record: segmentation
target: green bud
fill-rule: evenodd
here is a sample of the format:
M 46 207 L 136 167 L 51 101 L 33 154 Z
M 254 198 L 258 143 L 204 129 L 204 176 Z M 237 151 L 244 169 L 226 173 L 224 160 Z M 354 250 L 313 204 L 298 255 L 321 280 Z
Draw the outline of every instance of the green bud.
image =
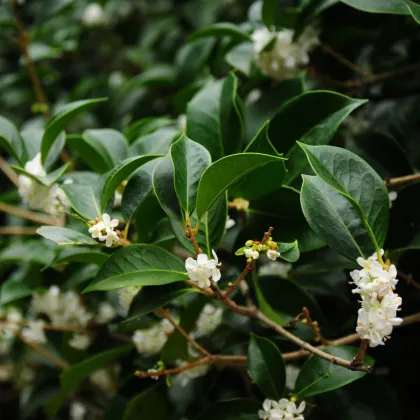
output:
M 245 244 L 246 247 L 249 247 L 253 245 L 253 241 L 252 240 L 248 240 Z

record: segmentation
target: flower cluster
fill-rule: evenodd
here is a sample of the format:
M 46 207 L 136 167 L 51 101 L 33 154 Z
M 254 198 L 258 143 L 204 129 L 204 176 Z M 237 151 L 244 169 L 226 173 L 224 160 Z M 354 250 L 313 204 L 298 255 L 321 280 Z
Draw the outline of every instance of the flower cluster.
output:
M 81 17 L 81 20 L 83 24 L 90 27 L 106 25 L 108 22 L 108 18 L 102 6 L 98 3 L 90 3 L 85 9 Z
M 290 272 L 292 269 L 292 264 L 288 263 L 285 263 L 277 261 L 271 261 L 261 266 L 258 272 L 260 276 L 269 275 L 273 275 L 281 277 L 285 279 L 289 277 Z
M 121 288 L 117 290 L 120 305 L 127 311 L 128 311 L 132 302 L 134 298 L 138 293 L 141 289 L 141 286 L 128 286 L 130 287 Z
M 194 330 L 190 333 L 191 337 L 195 339 L 203 337 L 209 335 L 216 330 L 216 328 L 222 323 L 223 312 L 222 308 L 210 304 L 206 304 L 203 309 L 198 318 Z
M 353 292 L 361 295 L 362 299 L 361 303 L 362 307 L 358 310 L 358 318 L 356 331 L 360 334 L 361 338 L 369 340 L 371 348 L 382 344 L 389 338 L 394 326 L 399 325 L 403 320 L 396 315 L 403 300 L 394 291 L 398 280 L 396 279 L 397 273 L 395 265 L 387 264 L 382 263 L 383 249 L 379 258 L 376 252 L 366 260 L 360 257 L 356 260 L 362 268 L 361 270 L 355 270 L 350 273 L 356 287 Z
M 185 266 L 189 276 L 190 280 L 197 282 L 199 287 L 202 288 L 210 287 L 212 281 L 217 282 L 221 279 L 221 274 L 219 268 L 220 265 L 216 253 L 212 249 L 212 254 L 215 259 L 209 259 L 206 254 L 198 254 L 196 260 L 190 257 L 185 261 Z
M 176 380 L 180 385 L 182 387 L 186 387 L 190 381 L 199 377 L 204 376 L 208 372 L 209 368 L 209 364 L 204 364 L 193 368 L 185 370 L 181 372 L 176 376 Z M 176 364 L 180 367 L 187 365 L 190 362 L 180 360 L 176 360 Z
M 111 219 L 109 215 L 106 213 L 101 216 L 101 218 L 97 217 L 95 221 L 90 222 L 91 227 L 89 228 L 89 232 L 93 238 L 105 243 L 107 247 L 111 247 L 115 243 L 119 243 L 120 239 L 117 232 L 113 230 L 118 226 L 119 222 L 118 219 Z
M 19 175 L 18 180 L 18 191 L 20 195 L 30 208 L 34 210 L 41 210 L 53 216 L 58 216 L 62 212 L 68 211 L 70 205 L 67 197 L 56 183 L 49 187 L 44 185 L 25 175 Z M 46 176 L 46 172 L 41 163 L 41 155 L 39 152 L 33 159 L 25 164 L 25 171 L 35 176 L 40 177 Z
M 261 252 L 266 252 L 267 257 L 274 262 L 280 255 L 277 243 L 273 241 L 271 236 L 268 241 L 264 244 L 258 241 L 249 240 L 245 243 L 245 247 L 241 248 L 237 251 L 236 251 L 235 255 L 243 255 L 247 258 L 248 262 L 250 262 L 259 258 Z
M 145 355 L 151 355 L 159 353 L 162 349 L 167 340 L 168 336 L 170 335 L 174 328 L 170 322 L 166 319 L 163 319 L 161 322 L 147 329 L 140 330 L 136 330 L 132 338 L 133 342 L 134 342 L 139 353 Z
M 269 420 L 304 420 L 303 412 L 306 405 L 304 401 L 300 403 L 299 407 L 297 407 L 295 401 L 284 398 L 278 401 L 267 399 L 263 402 L 263 410 L 260 410 L 258 413 L 260 419 Z
M 299 69 L 309 63 L 309 53 L 315 46 L 319 44 L 318 34 L 314 27 L 307 27 L 295 42 L 294 39 L 294 31 L 289 29 L 285 29 L 278 32 L 273 32 L 264 27 L 254 31 L 252 35 L 253 45 L 254 51 L 258 54 L 256 62 L 258 66 L 264 74 L 274 79 L 279 80 L 295 75 Z

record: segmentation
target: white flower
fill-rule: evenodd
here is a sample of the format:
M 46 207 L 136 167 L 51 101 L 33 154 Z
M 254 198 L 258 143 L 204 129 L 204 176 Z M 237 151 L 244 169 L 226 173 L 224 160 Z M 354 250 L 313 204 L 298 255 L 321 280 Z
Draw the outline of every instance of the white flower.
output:
M 279 420 L 283 419 L 288 420 L 304 420 L 303 412 L 305 409 L 306 405 L 304 401 L 297 407 L 293 401 L 284 398 L 278 401 L 266 399 L 263 403 L 263 409 L 258 412 L 260 419 L 271 420 Z
M 391 208 L 393 204 L 393 203 L 397 198 L 398 197 L 398 193 L 395 191 L 390 191 L 388 195 L 389 195 L 389 207 Z
M 127 311 L 128 311 L 132 302 L 134 298 L 138 293 L 141 289 L 141 286 L 128 286 L 130 287 L 121 288 L 116 291 L 118 295 L 120 305 Z
M 12 365 L 10 364 L 2 364 L 4 363 L 0 364 L 0 382 L 5 382 L 9 381 L 12 377 L 13 371 Z
M 114 229 L 119 223 L 118 219 L 111 219 L 109 215 L 106 213 L 101 216 L 101 220 L 92 226 L 88 230 L 92 237 L 92 238 L 97 239 L 102 242 L 106 241 L 105 242 L 107 247 L 111 247 L 115 243 L 119 243 L 120 239 Z
M 168 320 L 164 319 L 159 323 L 147 329 L 141 330 L 136 330 L 132 338 L 136 346 L 139 353 L 146 355 L 152 355 L 160 352 L 166 342 L 168 337 L 174 329 L 172 325 Z
M 98 313 L 96 317 L 96 321 L 101 324 L 106 324 L 117 316 L 117 313 L 113 306 L 108 302 L 101 302 L 98 309 Z
M 248 105 L 255 103 L 261 98 L 262 92 L 260 89 L 252 89 L 248 94 L 245 100 L 245 104 Z
M 102 232 L 105 228 L 104 223 L 101 221 L 97 223 L 90 228 L 89 228 L 88 232 L 91 234 L 92 238 L 101 240 L 101 241 L 105 240 Z
M 118 219 L 113 219 L 111 220 L 110 216 L 106 213 L 102 215 L 102 218 L 101 218 L 105 228 L 113 229 L 113 228 L 117 227 L 119 223 Z
M 247 248 L 249 249 L 245 249 L 244 253 L 247 259 L 253 259 L 255 260 L 259 258 L 259 252 L 257 251 L 251 250 L 253 249 Z
M 116 386 L 115 381 L 116 375 L 119 371 L 119 366 L 116 365 L 110 368 L 99 369 L 92 373 L 89 378 L 93 384 L 94 384 L 109 396 L 115 394 L 116 390 Z
M 205 364 L 197 366 L 191 369 L 188 369 L 179 373 L 176 378 L 176 381 L 180 383 L 181 387 L 183 387 L 187 386 L 190 381 L 199 377 L 203 376 L 207 373 L 209 369 L 209 365 Z M 190 362 L 180 360 L 176 360 L 176 364 L 181 367 L 188 364 Z
M 152 373 L 158 372 L 158 370 L 154 368 L 151 368 L 150 370 L 149 368 L 147 372 Z M 150 378 L 154 380 L 158 380 L 159 378 L 159 376 L 150 376 Z
M 263 73 L 277 80 L 281 80 L 287 77 L 292 76 L 302 67 L 309 63 L 309 57 L 308 53 L 319 43 L 318 35 L 315 29 L 308 26 L 295 42 L 293 41 L 294 31 L 287 29 L 282 30 L 279 32 L 271 32 L 266 28 L 256 29 L 252 35 L 254 50 L 257 54 L 257 64 Z M 264 50 L 272 41 L 273 43 L 272 47 Z
M 106 228 L 106 232 L 105 241 L 107 247 L 111 247 L 114 243 L 118 243 L 120 240 L 116 232 L 109 228 Z
M 72 338 L 69 342 L 69 345 L 74 348 L 80 350 L 84 350 L 88 348 L 92 343 L 92 340 L 90 336 L 86 334 L 74 334 Z
M 28 328 L 23 329 L 22 334 L 25 339 L 30 342 L 39 343 L 46 343 L 47 339 L 44 331 L 45 323 L 43 320 L 36 320 L 32 321 L 28 321 Z
M 101 5 L 97 3 L 92 3 L 87 6 L 83 12 L 81 19 L 83 24 L 87 26 L 98 26 L 103 25 L 107 23 L 107 17 Z
M 86 407 L 81 403 L 77 402 L 73 402 L 70 406 L 70 416 L 71 420 L 83 420 L 87 411 Z
M 221 277 L 220 269 L 219 271 L 218 266 L 219 266 L 218 259 L 216 254 L 213 249 L 212 252 L 214 259 L 209 260 L 207 254 L 199 254 L 196 261 L 190 257 L 186 259 L 185 266 L 191 280 L 197 282 L 200 288 L 210 287 L 211 283 L 210 278 L 215 282 L 219 281 Z
M 203 309 L 198 318 L 196 322 L 196 326 L 190 335 L 194 338 L 199 338 L 211 334 L 220 324 L 222 322 L 223 312 L 222 308 L 214 306 L 210 304 L 206 304 Z
M 114 89 L 119 87 L 124 83 L 125 79 L 124 74 L 120 71 L 114 71 L 110 73 L 108 80 L 108 84 L 111 88 L 115 88 Z
M 187 129 L 187 118 L 185 114 L 180 114 L 177 119 L 177 124 L 179 129 L 182 133 L 186 133 Z
M 114 198 L 114 202 L 113 206 L 114 208 L 121 207 L 122 198 L 122 194 L 116 190 Z
M 228 218 L 227 218 L 225 227 L 226 229 L 227 230 L 234 226 L 236 224 L 235 220 L 231 219 L 228 215 Z
M 290 263 L 286 263 L 275 261 L 277 262 L 270 262 L 260 267 L 259 271 L 259 275 L 276 275 L 281 277 L 287 279 L 292 268 L 292 266 Z
M 286 387 L 292 392 L 295 388 L 297 378 L 300 372 L 300 369 L 294 365 L 290 364 L 286 364 Z
M 277 251 L 275 250 L 271 250 L 271 249 L 267 251 L 267 257 L 271 260 L 275 261 L 280 255 L 281 254 Z

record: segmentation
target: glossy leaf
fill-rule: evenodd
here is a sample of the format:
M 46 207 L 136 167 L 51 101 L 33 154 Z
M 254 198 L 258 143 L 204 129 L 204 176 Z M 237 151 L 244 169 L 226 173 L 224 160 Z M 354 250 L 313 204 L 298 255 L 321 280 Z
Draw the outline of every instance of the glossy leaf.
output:
M 124 190 L 121 204 L 122 214 L 128 224 L 135 214 L 145 201 L 153 192 L 153 172 L 155 168 L 162 160 L 162 158 L 156 158 L 146 163 L 137 170 L 130 178 Z
M 356 372 L 333 364 L 328 361 L 317 356 L 311 356 L 302 368 L 296 382 L 295 393 L 299 399 L 303 399 L 339 388 L 365 376 L 367 372 L 356 371 Z M 340 346 L 328 346 L 322 350 L 334 356 L 348 360 L 352 360 L 356 355 L 358 351 L 358 347 Z M 373 366 L 374 360 L 369 356 L 365 354 L 364 366 Z
M 58 111 L 47 124 L 43 137 L 41 147 L 41 162 L 45 165 L 49 153 L 59 135 L 76 115 L 94 104 L 105 101 L 107 99 L 102 98 L 98 99 L 82 100 L 66 104 L 58 110 Z
M 415 1 L 407 0 L 407 4 L 406 5 L 409 10 L 409 11 L 413 17 L 416 21 L 416 22 L 420 24 L 420 4 L 413 2 Z
M 27 157 L 27 153 L 23 142 L 18 131 L 14 125 L 7 119 L 1 116 L 0 117 L 0 146 L 4 149 L 16 159 L 19 163 L 24 164 Z
M 252 379 L 259 387 L 262 393 L 268 398 L 275 400 L 281 399 L 285 390 L 286 375 L 285 366 L 281 353 L 274 343 L 266 338 L 251 334 L 248 351 L 248 371 Z
M 53 263 L 54 264 L 73 262 L 80 262 L 88 264 L 95 264 L 101 267 L 109 257 L 109 255 L 99 250 L 94 249 L 87 247 L 76 247 L 74 248 L 68 248 L 62 249 L 55 259 Z
M 43 266 L 48 265 L 52 262 L 55 256 L 55 245 L 48 241 L 43 241 L 33 239 L 35 240 L 28 240 L 24 242 L 16 242 L 10 244 L 0 252 L 0 262 L 5 263 L 26 263 L 39 264 Z
M 52 185 L 58 181 L 67 170 L 71 164 L 67 163 L 54 171 L 50 173 L 45 176 L 38 176 L 31 174 L 33 173 L 28 172 L 22 168 L 11 165 L 12 169 L 13 169 L 20 174 L 24 175 L 30 178 L 43 185 L 48 187 Z
M 376 248 L 365 226 L 359 207 L 342 194 L 331 188 L 319 178 L 303 175 L 304 181 L 301 193 L 301 203 L 303 212 L 307 221 L 314 231 L 333 249 L 350 259 L 355 260 L 358 256 L 368 257 L 374 252 Z
M 223 156 L 239 152 L 243 138 L 243 134 L 242 119 L 238 109 L 236 101 L 237 89 L 237 78 L 232 73 L 228 77 L 207 85 L 195 95 L 188 105 L 187 112 L 187 134 L 189 138 L 203 145 L 210 153 L 214 162 Z
M 223 194 L 230 186 L 255 169 L 270 162 L 281 161 L 283 158 L 257 153 L 247 153 L 228 156 L 212 164 L 203 174 L 198 187 L 196 208 L 197 206 L 197 216 L 200 221 L 205 213 L 221 194 Z
M 299 242 L 295 241 L 291 243 L 277 243 L 278 247 L 278 251 L 280 254 L 280 258 L 284 260 L 292 263 L 296 262 L 299 258 L 300 256 L 300 252 L 298 247 L 298 243 Z
M 144 156 L 129 158 L 121 162 L 113 169 L 108 173 L 102 175 L 101 183 L 103 186 L 101 193 L 101 210 L 104 211 L 108 203 L 113 196 L 114 192 L 125 179 L 129 178 L 130 175 L 141 166 L 148 162 L 162 156 L 160 155 L 147 155 Z
M 255 58 L 255 52 L 253 48 L 253 44 L 250 42 L 244 42 L 229 50 L 225 57 L 228 64 L 244 73 L 244 74 L 248 76 L 250 75 Z
M 236 25 L 227 22 L 225 23 L 216 23 L 205 27 L 193 33 L 189 40 L 195 40 L 200 38 L 209 37 L 215 37 L 228 36 L 236 40 L 249 40 L 250 38 L 249 34 Z
M 198 416 L 196 420 L 215 420 L 213 419 L 222 420 L 259 420 L 258 412 L 262 407 L 261 403 L 254 400 L 238 399 L 232 399 L 234 400 L 221 401 L 207 408 Z
M 181 206 L 187 216 L 192 213 L 195 208 L 198 185 L 203 172 L 211 165 L 211 157 L 209 152 L 202 145 L 191 140 L 184 135 L 172 145 L 170 152 L 173 164 L 174 172 L 174 184 L 176 193 Z
M 162 285 L 188 279 L 185 270 L 184 264 L 177 258 L 167 251 L 157 246 L 140 244 L 122 248 L 113 254 L 101 268 L 94 280 L 84 291 L 84 293 L 92 291 L 107 290 L 112 290 L 124 287 L 133 286 L 153 286 Z
M 87 246 L 85 245 L 94 246 L 101 246 L 101 244 L 96 241 L 92 238 L 86 234 L 81 233 L 67 228 L 59 227 L 48 226 L 44 226 L 37 229 L 37 233 L 46 239 L 50 240 L 54 242 L 58 245 L 73 246 L 80 245 Z M 88 229 L 86 227 L 86 232 Z
M 376 13 L 402 14 L 403 15 L 410 13 L 405 5 L 406 1 L 404 0 L 340 0 L 344 3 L 350 6 L 365 12 Z
M 21 281 L 11 280 L 7 280 L 2 283 L 0 290 L 0 305 L 5 305 L 27 297 L 33 295 L 33 290 L 29 287 L 25 283 Z
M 169 152 L 170 147 L 175 140 L 179 138 L 180 132 L 177 128 L 171 127 L 163 127 L 149 134 L 140 137 L 130 146 L 129 153 L 131 156 L 135 156 L 151 154 L 165 154 Z
M 387 190 L 383 181 L 379 176 L 366 162 L 356 155 L 351 152 L 341 148 L 329 146 L 320 146 L 316 147 L 300 144 L 305 152 L 313 170 L 320 178 L 330 186 L 348 197 L 360 207 L 366 229 L 369 233 L 373 242 L 378 244 L 378 247 L 381 248 L 385 240 L 388 228 L 389 212 L 389 199 Z
M 279 11 L 279 2 L 276 0 L 263 0 L 262 11 L 262 18 L 263 22 L 266 26 L 266 27 L 270 29 L 275 25 L 278 11 Z

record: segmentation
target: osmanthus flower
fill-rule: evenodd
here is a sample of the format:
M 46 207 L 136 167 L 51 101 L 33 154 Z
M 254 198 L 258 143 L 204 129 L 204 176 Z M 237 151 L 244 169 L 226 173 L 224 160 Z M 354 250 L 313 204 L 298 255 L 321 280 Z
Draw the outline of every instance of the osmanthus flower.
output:
M 119 298 L 119 302 L 122 307 L 127 311 L 128 311 L 134 298 L 138 293 L 141 289 L 141 286 L 128 286 L 128 287 L 117 289 L 117 293 Z
M 27 341 L 37 343 L 46 343 L 47 339 L 44 330 L 45 325 L 45 321 L 41 320 L 34 320 L 28 322 L 28 327 L 23 329 L 22 331 L 22 335 Z
M 212 254 L 215 259 L 209 259 L 206 254 L 198 254 L 196 260 L 190 257 L 185 261 L 185 266 L 189 276 L 190 280 L 197 282 L 199 287 L 202 288 L 210 287 L 212 281 L 217 282 L 221 279 L 221 274 L 219 269 L 219 265 L 218 258 L 214 250 L 212 250 Z
M 74 334 L 72 338 L 69 342 L 69 345 L 74 348 L 80 350 L 84 350 L 88 348 L 92 343 L 92 339 L 89 335 L 85 334 Z
M 118 225 L 119 223 L 118 219 L 113 219 L 106 213 L 99 218 L 94 221 L 90 222 L 91 226 L 88 230 L 92 237 L 93 238 L 105 243 L 107 247 L 111 247 L 115 243 L 119 243 L 120 239 L 118 235 L 114 230 Z
M 191 331 L 190 335 L 195 339 L 206 336 L 210 334 L 215 331 L 217 327 L 221 324 L 223 315 L 223 309 L 210 304 L 206 304 L 200 314 L 196 322 L 195 328 Z
M 166 319 L 163 319 L 161 322 L 149 328 L 135 331 L 132 339 L 135 344 L 137 349 L 140 354 L 147 355 L 153 355 L 159 353 L 162 349 L 167 340 L 168 336 L 170 335 L 174 328 L 170 322 Z
M 280 253 L 276 250 L 271 249 L 267 251 L 267 256 L 270 260 L 275 261 L 280 255 Z
M 259 252 L 255 250 L 250 249 L 246 249 L 244 252 L 245 256 L 247 259 L 251 259 L 255 260 L 259 258 Z
M 263 402 L 263 410 L 258 411 L 259 418 L 265 420 L 304 420 L 303 411 L 305 410 L 306 404 L 303 400 L 297 408 L 295 401 L 284 398 L 278 401 L 267 399 Z
M 102 7 L 99 3 L 90 3 L 85 9 L 81 17 L 81 20 L 83 24 L 90 27 L 97 26 L 105 25 L 108 21 L 107 15 Z

